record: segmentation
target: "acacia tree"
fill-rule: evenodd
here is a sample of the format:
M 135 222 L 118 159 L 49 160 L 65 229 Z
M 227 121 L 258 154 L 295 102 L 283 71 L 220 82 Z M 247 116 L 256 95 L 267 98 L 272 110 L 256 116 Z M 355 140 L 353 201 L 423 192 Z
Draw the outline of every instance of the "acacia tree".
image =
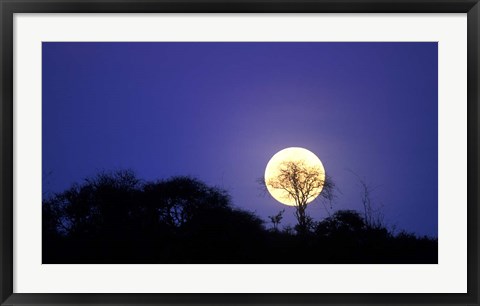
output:
M 333 184 L 330 179 L 326 179 L 325 174 L 320 167 L 311 166 L 300 160 L 294 161 L 286 161 L 280 164 L 277 175 L 265 181 L 266 186 L 275 189 L 281 190 L 285 193 L 286 200 L 293 203 L 295 208 L 295 215 L 297 219 L 299 232 L 304 233 L 308 230 L 309 225 L 312 221 L 306 213 L 307 204 L 320 195 L 325 199 L 331 201 L 333 197 Z

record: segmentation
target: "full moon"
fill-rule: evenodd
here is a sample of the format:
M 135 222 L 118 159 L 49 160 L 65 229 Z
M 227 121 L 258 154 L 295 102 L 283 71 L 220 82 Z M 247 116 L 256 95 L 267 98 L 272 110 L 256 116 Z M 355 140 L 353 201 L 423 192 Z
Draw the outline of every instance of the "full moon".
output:
M 316 173 L 319 182 L 325 182 L 325 170 L 321 161 L 314 153 L 306 149 L 298 147 L 289 147 L 278 152 L 271 158 L 266 167 L 264 175 L 266 186 L 271 196 L 281 203 L 290 206 L 296 206 L 295 199 L 283 188 L 276 188 L 267 182 L 277 179 L 282 171 L 282 167 L 285 167 L 286 163 L 301 163 L 302 165 L 311 169 L 318 169 Z M 310 193 L 313 195 L 308 199 L 307 203 L 312 202 L 321 192 L 323 188 L 323 184 L 316 186 Z

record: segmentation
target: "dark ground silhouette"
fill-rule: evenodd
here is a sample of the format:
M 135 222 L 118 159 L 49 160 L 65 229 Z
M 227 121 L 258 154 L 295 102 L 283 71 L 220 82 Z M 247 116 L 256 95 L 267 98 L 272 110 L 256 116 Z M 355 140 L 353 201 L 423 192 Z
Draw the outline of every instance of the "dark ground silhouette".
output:
M 120 171 L 113 173 L 103 173 L 63 192 L 43 200 L 42 249 L 42 260 L 44 264 L 66 263 L 77 264 L 105 263 L 141 264 L 186 263 L 301 263 L 305 264 L 358 263 L 372 264 L 393 263 L 437 263 L 437 240 L 425 237 L 421 238 L 405 232 L 395 235 L 379 224 L 369 226 L 358 212 L 348 210 L 338 211 L 328 218 L 312 223 L 307 232 L 299 234 L 293 229 L 267 229 L 263 221 L 253 213 L 233 207 L 227 192 L 209 186 L 191 177 L 177 177 L 155 182 L 142 182 L 130 171 Z

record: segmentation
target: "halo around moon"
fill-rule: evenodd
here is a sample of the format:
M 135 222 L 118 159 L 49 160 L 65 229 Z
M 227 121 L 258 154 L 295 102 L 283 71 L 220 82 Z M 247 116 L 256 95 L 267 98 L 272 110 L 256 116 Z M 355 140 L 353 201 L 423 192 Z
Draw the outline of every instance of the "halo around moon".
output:
M 324 182 L 325 180 L 325 170 L 321 161 L 314 153 L 306 149 L 298 147 L 289 147 L 278 152 L 271 158 L 266 167 L 264 177 L 267 189 L 272 197 L 281 203 L 290 206 L 296 206 L 294 198 L 290 196 L 286 190 L 281 188 L 275 188 L 267 183 L 278 177 L 283 166 L 289 162 L 298 162 L 307 167 L 318 169 L 318 177 L 319 181 Z M 323 188 L 323 184 L 315 188 L 312 192 L 313 196 L 306 202 L 308 203 L 312 202 L 321 192 Z

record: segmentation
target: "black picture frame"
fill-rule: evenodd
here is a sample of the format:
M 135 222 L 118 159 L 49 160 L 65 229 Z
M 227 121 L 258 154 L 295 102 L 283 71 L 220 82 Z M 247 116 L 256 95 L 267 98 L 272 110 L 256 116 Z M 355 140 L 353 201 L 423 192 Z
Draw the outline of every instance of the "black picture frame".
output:
M 281 0 L 236 0 L 232 1 L 212 0 L 86 0 L 82 1 L 54 0 L 0 0 L 1 20 L 1 76 L 0 89 L 1 93 L 0 176 L 0 217 L 1 223 L 0 248 L 0 266 L 1 276 L 0 297 L 1 305 L 182 305 L 210 304 L 215 305 L 350 305 L 479 305 L 478 291 L 478 277 L 479 273 L 478 258 L 478 221 L 480 217 L 478 207 L 478 180 L 479 166 L 478 162 L 479 102 L 479 26 L 480 5 L 477 0 Z M 14 155 L 13 104 L 13 19 L 15 13 L 341 13 L 467 13 L 468 43 L 468 230 L 468 294 L 449 294 L 445 293 L 427 294 L 338 294 L 53 294 L 22 294 L 13 292 L 13 181 L 14 177 L 13 166 Z

